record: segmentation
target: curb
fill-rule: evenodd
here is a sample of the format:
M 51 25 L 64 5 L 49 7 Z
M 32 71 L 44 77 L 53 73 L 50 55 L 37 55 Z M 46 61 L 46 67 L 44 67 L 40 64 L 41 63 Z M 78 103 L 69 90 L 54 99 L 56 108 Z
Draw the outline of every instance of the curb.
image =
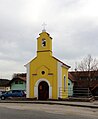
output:
M 8 101 L 0 101 L 0 103 L 26 103 L 30 104 L 28 103 L 33 104 L 45 104 L 54 105 L 58 105 L 71 106 L 80 107 L 93 108 L 97 108 L 98 110 L 98 106 L 96 105 L 87 105 L 77 104 L 73 104 L 61 102 L 57 101 L 59 102 L 51 101 L 52 102 L 46 101 L 10 101 L 6 100 Z

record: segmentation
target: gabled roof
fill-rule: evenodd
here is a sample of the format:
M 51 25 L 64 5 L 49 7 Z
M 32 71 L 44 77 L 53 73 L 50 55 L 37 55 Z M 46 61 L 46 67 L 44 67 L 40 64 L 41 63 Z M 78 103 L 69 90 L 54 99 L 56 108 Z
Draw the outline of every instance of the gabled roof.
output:
M 61 65 L 63 65 L 67 68 L 69 68 L 71 67 L 67 65 L 55 57 L 53 56 L 51 56 L 59 62 L 63 64 Z
M 70 71 L 71 75 L 75 76 L 74 77 L 78 76 L 79 77 L 88 77 L 90 73 L 90 76 L 98 76 L 98 71 Z
M 68 75 L 68 79 L 72 81 L 73 82 L 75 82 L 76 81 L 74 76 L 69 72 Z
M 98 87 L 98 84 L 94 84 L 96 85 L 90 90 L 93 90 Z
M 70 73 L 69 71 L 69 76 L 71 80 L 75 79 L 77 83 L 77 87 L 88 87 L 88 81 L 89 83 L 89 85 L 92 91 L 93 90 L 97 87 L 98 87 L 98 80 L 92 80 L 95 79 L 97 76 L 98 78 L 98 71 L 78 71 L 74 72 L 76 71 L 71 71 Z M 91 77 L 91 81 L 89 82 L 89 75 Z M 74 78 L 71 77 L 72 75 Z M 71 75 L 70 76 L 70 74 L 71 74 Z M 83 78 L 83 79 L 82 80 L 82 78 Z
M 24 65 L 26 67 L 29 63 L 30 65 L 30 61 L 31 62 L 37 58 L 37 56 L 35 57 L 29 61 L 29 62 Z
M 42 32 L 38 35 L 44 34 L 42 33 L 46 33 L 48 36 L 49 37 L 52 39 L 53 38 L 49 36 L 51 35 L 45 31 L 46 32 Z M 40 36 L 37 38 L 38 39 Z
M 19 76 L 16 78 L 20 78 L 18 79 L 25 81 L 26 83 L 26 76 L 24 77 Z
M 0 79 L 0 86 L 7 86 L 10 81 L 11 80 L 5 79 Z
M 9 83 L 10 84 L 14 81 L 18 79 L 23 81 L 26 82 L 26 73 L 18 73 L 20 74 L 16 74 Z

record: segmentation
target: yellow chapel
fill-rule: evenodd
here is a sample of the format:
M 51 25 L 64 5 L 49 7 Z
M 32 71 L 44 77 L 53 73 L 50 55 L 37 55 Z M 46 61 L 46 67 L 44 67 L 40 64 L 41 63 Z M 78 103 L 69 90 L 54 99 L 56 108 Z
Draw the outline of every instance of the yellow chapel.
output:
M 27 70 L 27 81 L 26 88 L 27 98 L 35 98 L 39 100 L 57 99 L 64 99 L 68 97 L 68 70 L 70 67 L 58 59 L 53 56 L 52 53 L 52 39 L 48 33 L 47 33 L 45 29 L 43 29 L 41 34 L 40 32 L 38 39 L 37 37 L 37 50 L 36 57 L 30 61 L 30 62 L 25 65 Z

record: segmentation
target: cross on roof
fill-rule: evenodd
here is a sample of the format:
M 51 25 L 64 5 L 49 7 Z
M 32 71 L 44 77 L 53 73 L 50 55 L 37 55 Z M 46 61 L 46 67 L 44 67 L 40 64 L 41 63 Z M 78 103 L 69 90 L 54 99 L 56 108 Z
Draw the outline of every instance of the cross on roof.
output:
M 43 27 L 42 32 L 45 32 L 47 30 L 45 28 L 47 24 L 43 23 L 42 25 Z

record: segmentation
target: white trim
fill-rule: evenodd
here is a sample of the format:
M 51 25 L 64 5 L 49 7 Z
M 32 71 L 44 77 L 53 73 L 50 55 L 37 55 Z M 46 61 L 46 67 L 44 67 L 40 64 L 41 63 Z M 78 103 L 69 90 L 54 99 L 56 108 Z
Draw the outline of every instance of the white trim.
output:
M 24 66 L 28 69 L 27 70 L 26 83 L 26 91 L 27 95 L 26 93 L 26 98 L 30 98 L 30 64 L 28 64 Z
M 67 69 L 68 69 L 70 68 L 62 64 L 62 68 L 63 67 Z
M 62 98 L 62 96 L 60 96 L 60 91 L 59 91 L 61 87 L 62 89 L 62 63 L 58 62 L 58 98 Z
M 38 87 L 40 82 L 44 81 L 48 83 L 49 89 L 49 99 L 53 98 L 52 97 L 52 87 L 50 85 L 49 81 L 45 79 L 39 79 L 36 83 L 34 87 L 34 98 L 35 96 L 38 100 Z

